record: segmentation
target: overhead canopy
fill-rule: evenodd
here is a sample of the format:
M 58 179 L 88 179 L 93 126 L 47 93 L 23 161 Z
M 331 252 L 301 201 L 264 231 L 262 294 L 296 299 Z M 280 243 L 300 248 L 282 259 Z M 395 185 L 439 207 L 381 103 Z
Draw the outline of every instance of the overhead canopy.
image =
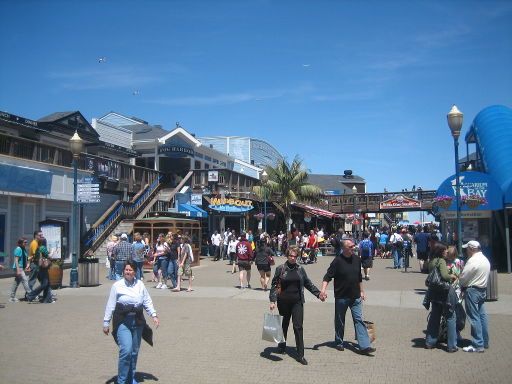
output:
M 208 213 L 202 209 L 200 207 L 188 204 L 179 204 L 178 209 L 179 212 L 182 212 L 187 214 L 187 216 L 192 217 L 196 217 L 203 218 L 208 217 Z
M 295 203 L 295 202 L 291 204 L 293 206 L 303 210 L 306 212 L 310 213 L 312 215 L 318 216 L 322 216 L 331 219 L 339 218 L 342 216 L 341 215 L 322 209 L 300 203 Z

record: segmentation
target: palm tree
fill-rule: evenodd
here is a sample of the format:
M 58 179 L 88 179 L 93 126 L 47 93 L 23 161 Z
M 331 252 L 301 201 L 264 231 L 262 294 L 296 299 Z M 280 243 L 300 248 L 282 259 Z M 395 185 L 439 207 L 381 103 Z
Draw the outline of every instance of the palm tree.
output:
M 288 231 L 291 214 L 291 202 L 314 202 L 319 201 L 322 191 L 318 186 L 307 183 L 308 171 L 303 167 L 301 158 L 296 156 L 290 165 L 287 160 L 283 159 L 274 167 L 269 166 L 264 169 L 268 175 L 268 181 L 263 187 L 262 185 L 253 187 L 253 192 L 262 198 L 265 194 L 268 199 L 274 201 L 281 205 L 284 210 Z

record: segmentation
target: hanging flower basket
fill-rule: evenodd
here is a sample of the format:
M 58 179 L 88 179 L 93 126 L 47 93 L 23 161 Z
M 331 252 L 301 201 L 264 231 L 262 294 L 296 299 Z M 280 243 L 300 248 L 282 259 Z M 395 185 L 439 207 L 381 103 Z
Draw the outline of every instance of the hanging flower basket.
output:
M 264 218 L 264 214 L 262 213 L 257 213 L 259 214 L 255 214 L 254 217 L 256 220 L 260 221 Z
M 434 202 L 440 207 L 444 209 L 448 209 L 452 203 L 453 197 L 445 195 L 440 195 L 442 196 L 437 196 L 434 198 Z
M 469 207 L 470 208 L 474 209 L 478 207 L 479 205 L 483 205 L 487 203 L 486 199 L 478 195 L 467 195 L 462 197 L 462 203 Z
M 276 214 L 274 213 L 268 213 L 267 215 L 267 219 L 270 220 L 274 220 L 276 216 Z

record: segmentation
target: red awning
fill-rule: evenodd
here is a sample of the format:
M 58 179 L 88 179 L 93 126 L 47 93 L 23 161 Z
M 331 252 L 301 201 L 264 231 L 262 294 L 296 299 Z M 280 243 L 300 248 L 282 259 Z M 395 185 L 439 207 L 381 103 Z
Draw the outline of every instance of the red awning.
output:
M 292 203 L 293 206 L 304 210 L 304 211 L 316 216 L 321 216 L 326 217 L 332 219 L 339 218 L 342 216 L 341 215 L 322 209 L 311 206 L 305 204 L 297 203 Z

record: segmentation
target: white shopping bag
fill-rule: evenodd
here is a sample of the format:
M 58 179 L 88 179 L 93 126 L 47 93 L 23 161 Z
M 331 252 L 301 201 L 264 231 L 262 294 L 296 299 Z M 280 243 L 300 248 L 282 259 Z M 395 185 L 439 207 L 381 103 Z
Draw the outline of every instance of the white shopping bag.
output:
M 264 313 L 264 320 L 262 334 L 262 339 L 270 342 L 281 343 L 285 342 L 285 340 L 282 329 L 282 321 L 283 317 L 278 314 L 268 313 Z

